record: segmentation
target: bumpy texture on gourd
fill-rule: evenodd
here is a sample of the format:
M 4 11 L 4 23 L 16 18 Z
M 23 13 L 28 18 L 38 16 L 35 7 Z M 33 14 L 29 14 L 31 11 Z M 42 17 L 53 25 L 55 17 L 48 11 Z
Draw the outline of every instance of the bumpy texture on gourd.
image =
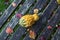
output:
M 35 15 L 26 15 L 22 17 L 19 21 L 19 24 L 24 27 L 29 27 L 35 23 L 35 20 L 36 22 L 39 18 L 38 14 L 33 14 Z
M 34 13 L 33 15 L 27 14 L 29 15 L 25 15 L 22 17 L 21 18 L 19 21 L 19 24 L 24 27 L 31 27 L 35 22 L 36 21 L 40 18 L 39 17 L 37 13 L 38 13 L 38 10 L 36 9 L 35 8 Z

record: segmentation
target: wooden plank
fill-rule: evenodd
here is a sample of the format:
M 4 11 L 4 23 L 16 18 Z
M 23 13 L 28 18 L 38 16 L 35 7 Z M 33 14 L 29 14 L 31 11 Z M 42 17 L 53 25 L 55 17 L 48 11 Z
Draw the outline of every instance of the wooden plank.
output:
M 43 32 L 42 30 L 42 32 L 38 38 L 37 40 L 41 40 L 41 36 L 42 37 L 46 38 L 44 39 L 47 40 L 48 36 L 49 37 L 53 30 L 54 27 L 55 29 L 56 24 L 59 23 L 60 19 L 60 8 L 59 6 L 56 13 L 48 23 L 46 27 L 45 27 Z M 46 28 L 49 26 L 53 27 L 50 29 Z
M 16 7 L 13 7 L 12 3 L 7 9 L 7 11 L 6 9 L 4 13 L 0 18 L 0 28 L 1 28 L 3 24 L 8 18 L 12 13 L 21 1 L 22 0 L 16 0 L 11 3 L 15 2 L 16 3 Z
M 1 32 L 0 38 L 1 40 L 5 40 L 7 38 L 8 34 L 5 32 L 7 27 L 11 27 L 13 30 L 14 28 L 17 24 L 19 19 L 15 16 L 17 15 L 14 15 L 10 21 L 6 26 L 4 30 Z M 33 0 L 29 0 L 24 2 L 25 5 L 22 5 L 21 8 L 25 7 L 26 8 L 22 9 L 21 15 L 22 13 L 24 16 L 25 11 L 27 11 L 29 8 L 34 2 L 34 0 L 32 1 Z M 19 12 L 20 11 L 21 11 L 19 8 L 18 14 Z M 27 8 L 27 6 L 28 6 L 28 7 Z M 27 10 L 25 10 L 25 9 L 26 9 Z
M 38 35 L 38 30 L 39 32 L 41 28 L 44 28 L 42 27 L 45 22 L 46 24 L 46 22 L 51 14 L 55 9 L 57 6 L 58 5 L 54 2 L 57 0 L 51 0 L 51 1 L 45 10 L 43 14 L 40 18 L 36 23 L 36 24 L 32 26 L 31 30 L 35 32 L 36 35 Z M 25 38 L 23 39 L 26 40 L 31 39 L 28 34 L 27 34 Z M 28 35 L 28 36 L 27 37 L 27 35 Z

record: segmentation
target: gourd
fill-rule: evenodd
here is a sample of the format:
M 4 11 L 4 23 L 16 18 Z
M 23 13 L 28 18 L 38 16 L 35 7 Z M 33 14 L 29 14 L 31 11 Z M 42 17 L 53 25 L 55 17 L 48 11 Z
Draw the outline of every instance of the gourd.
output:
M 19 20 L 19 24 L 23 27 L 31 27 L 35 22 L 36 21 L 39 19 L 38 10 L 37 8 L 36 10 L 35 8 L 34 13 L 33 15 L 29 14 L 22 16 Z

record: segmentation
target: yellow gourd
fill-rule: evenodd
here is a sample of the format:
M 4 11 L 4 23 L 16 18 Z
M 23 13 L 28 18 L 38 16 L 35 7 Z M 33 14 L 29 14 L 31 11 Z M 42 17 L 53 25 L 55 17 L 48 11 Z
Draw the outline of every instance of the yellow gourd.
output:
M 29 15 L 25 15 L 22 17 L 21 18 L 19 21 L 19 24 L 24 27 L 28 27 L 32 26 L 35 22 L 36 21 L 40 18 L 39 17 L 37 13 L 38 13 L 38 10 L 36 9 L 34 10 L 34 14 L 32 15 L 27 14 Z

